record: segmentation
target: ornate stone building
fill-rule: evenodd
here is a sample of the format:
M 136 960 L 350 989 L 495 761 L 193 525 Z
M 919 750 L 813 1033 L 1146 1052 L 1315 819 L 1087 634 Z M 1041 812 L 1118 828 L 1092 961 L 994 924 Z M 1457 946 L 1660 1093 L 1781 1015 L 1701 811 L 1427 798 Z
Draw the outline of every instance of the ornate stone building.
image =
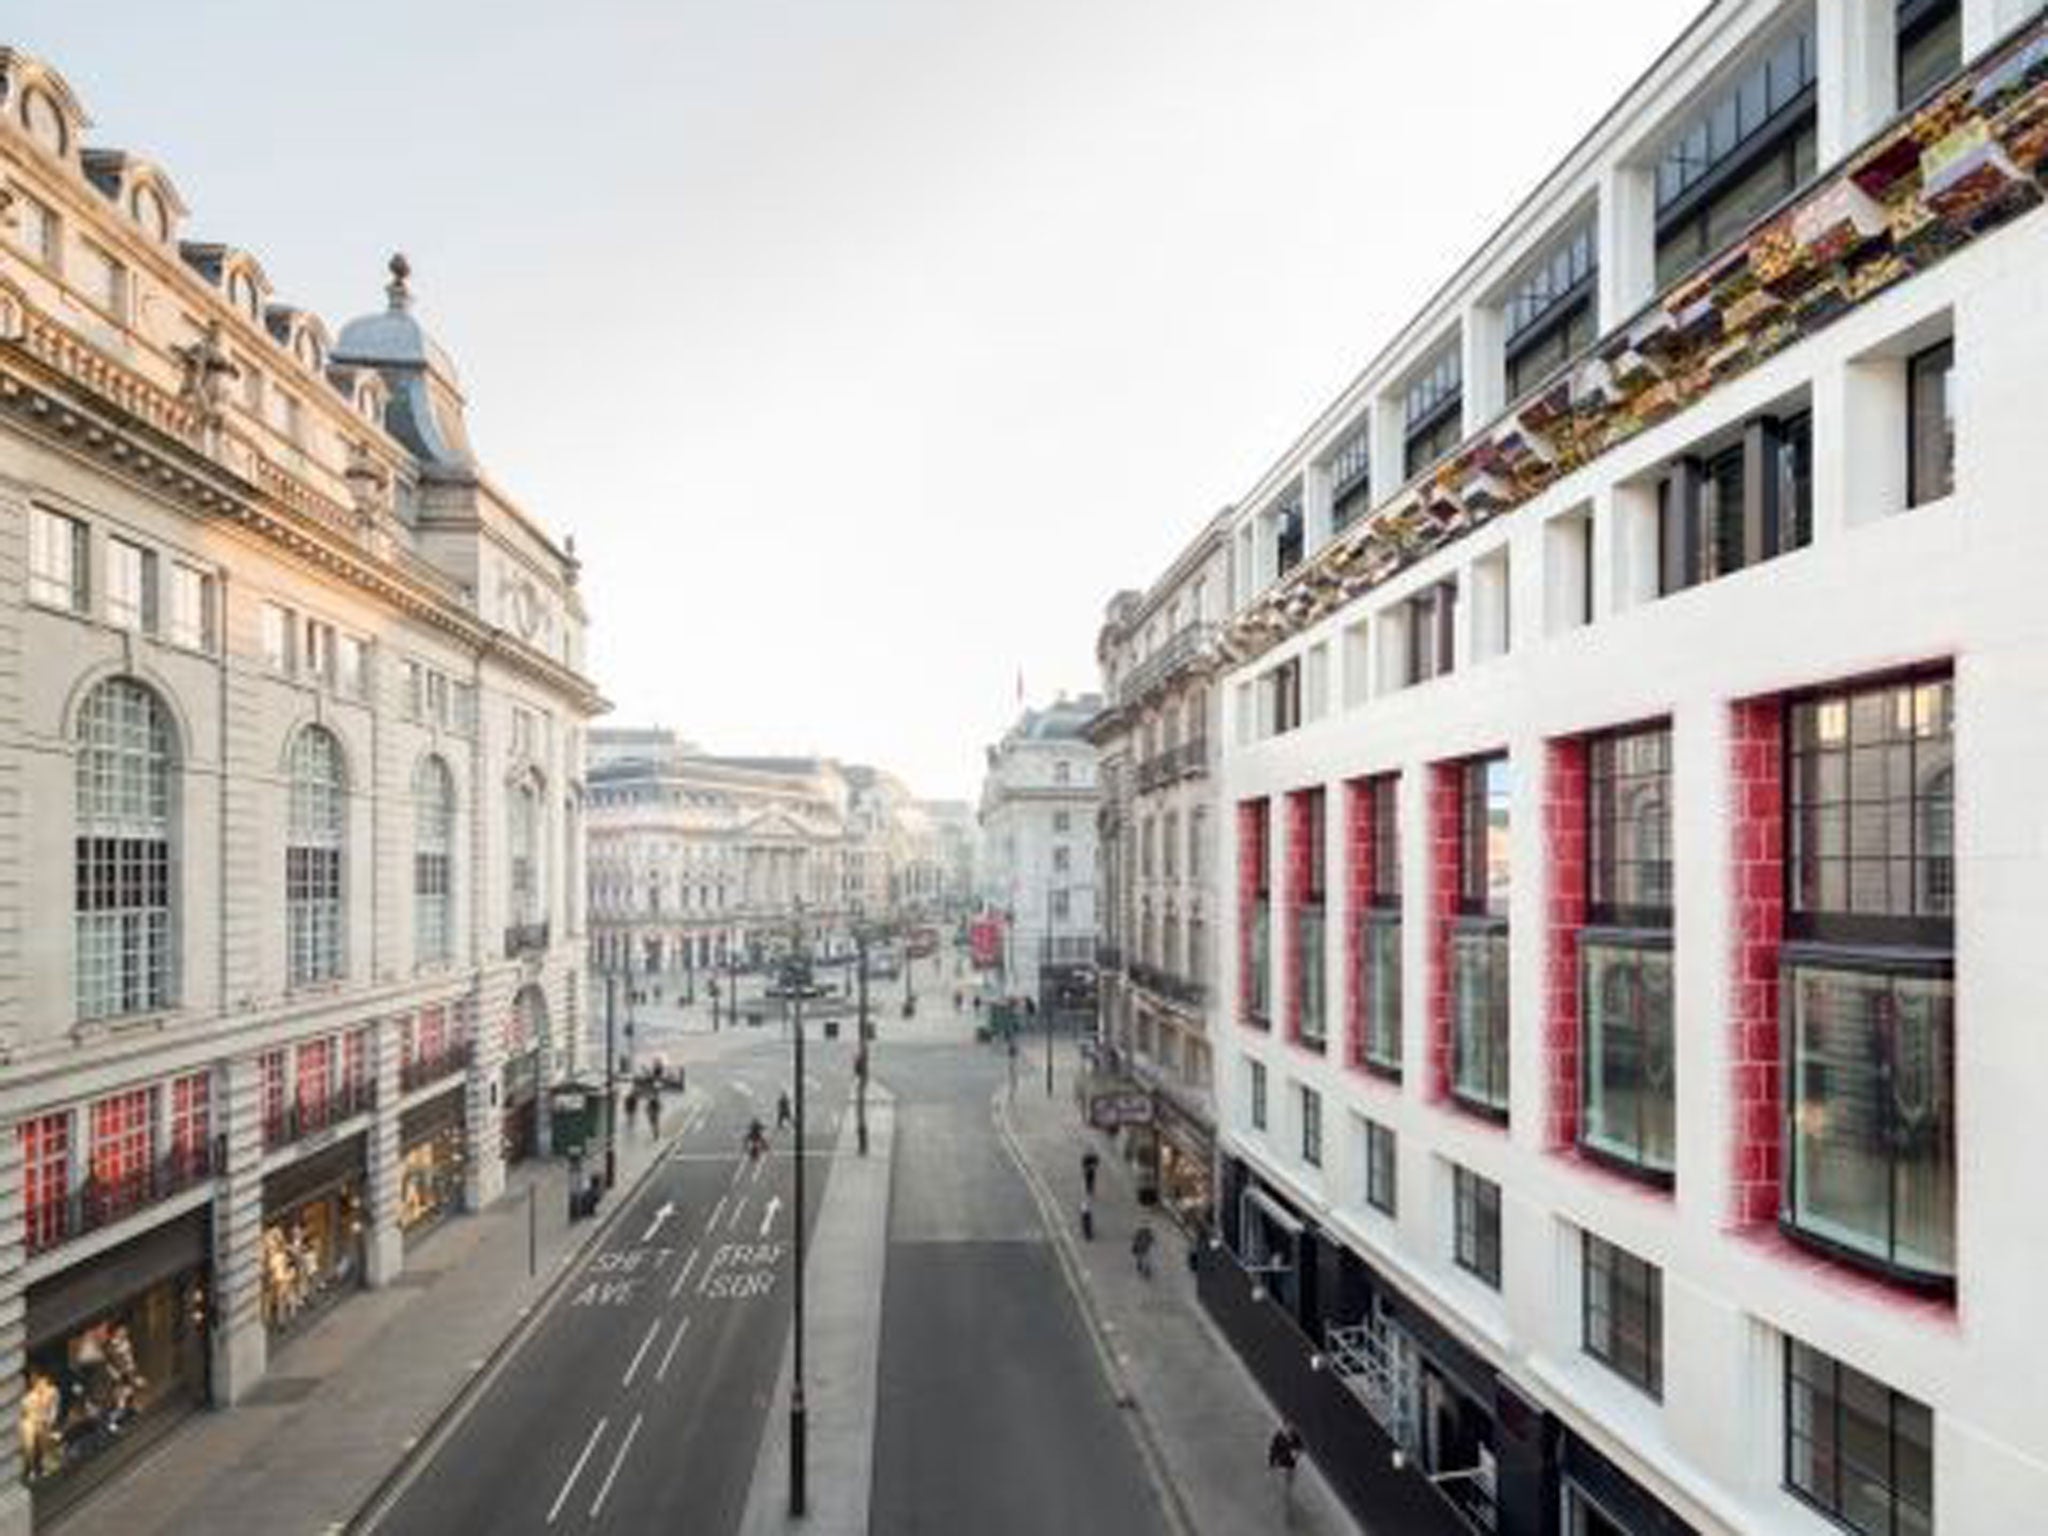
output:
M 493 1200 L 508 1161 L 536 1147 L 543 1085 L 572 1066 L 581 1036 L 583 726 L 603 703 L 582 671 L 584 615 L 574 558 L 482 473 L 468 444 L 456 370 L 415 319 L 406 264 L 394 259 L 386 307 L 331 334 L 319 318 L 280 300 L 248 250 L 189 236 L 184 205 L 164 170 L 133 154 L 84 145 L 85 112 L 55 70 L 0 49 L 0 868 L 0 1409 L 21 1428 L 0 1450 L 0 1532 L 23 1533 L 194 1404 L 236 1402 L 263 1376 L 272 1343 L 360 1286 L 389 1283 L 434 1220 Z
M 1097 935 L 1096 864 L 1097 761 L 1086 733 L 1101 704 L 1093 693 L 1070 699 L 1063 695 L 1047 708 L 1026 708 L 1000 742 L 988 748 L 980 807 L 982 900 L 1007 916 L 1004 960 L 1007 991 L 1047 1004 L 1060 979 L 1093 972 Z

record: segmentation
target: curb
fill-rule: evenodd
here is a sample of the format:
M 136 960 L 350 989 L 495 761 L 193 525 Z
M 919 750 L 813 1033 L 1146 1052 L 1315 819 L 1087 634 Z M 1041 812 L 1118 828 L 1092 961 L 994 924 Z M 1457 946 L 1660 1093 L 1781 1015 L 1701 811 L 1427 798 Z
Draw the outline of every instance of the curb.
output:
M 992 1100 L 992 1114 L 1006 1150 L 1037 1205 L 1051 1243 L 1111 1389 L 1114 1403 L 1123 1410 L 1168 1526 L 1180 1536 L 1195 1536 L 1200 1529 L 1170 1473 L 1164 1450 L 1110 1341 L 1106 1324 L 1092 1290 L 1085 1277 L 1056 1201 L 1023 1151 L 1009 1120 L 1006 1089 L 998 1089 Z
M 505 1333 L 443 1403 L 431 1413 L 404 1451 L 345 1519 L 327 1529 L 353 1536 L 373 1530 L 414 1470 L 438 1449 L 458 1420 L 496 1374 L 500 1365 L 536 1331 L 570 1281 L 583 1254 L 607 1236 L 644 1184 L 670 1157 L 681 1134 L 681 1116 L 663 1148 L 623 1187 L 612 1192 L 610 1213 L 600 1216 L 580 1240 L 565 1249 L 553 1262 L 556 1271 Z

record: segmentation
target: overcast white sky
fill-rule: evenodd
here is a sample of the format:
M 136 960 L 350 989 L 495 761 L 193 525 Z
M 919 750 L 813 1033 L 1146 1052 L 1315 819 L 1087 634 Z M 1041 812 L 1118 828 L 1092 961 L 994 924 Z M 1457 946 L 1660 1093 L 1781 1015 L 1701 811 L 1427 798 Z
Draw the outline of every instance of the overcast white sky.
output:
M 386 256 L 408 251 L 421 314 L 461 367 L 474 439 L 492 473 L 550 530 L 577 536 L 592 619 L 592 669 L 623 723 L 662 722 L 720 751 L 819 751 L 893 767 L 925 795 L 972 795 L 984 746 L 1011 718 L 1019 670 L 1033 699 L 1095 686 L 1094 636 L 1111 592 L 1149 583 L 1209 514 L 1236 498 L 1689 20 L 1700 0 L 477 0 L 370 0 L 283 6 L 263 0 L 5 0 L 0 35 L 64 71 L 98 124 L 90 140 L 157 158 L 195 210 L 187 233 L 253 249 L 286 299 L 339 323 L 380 303 Z

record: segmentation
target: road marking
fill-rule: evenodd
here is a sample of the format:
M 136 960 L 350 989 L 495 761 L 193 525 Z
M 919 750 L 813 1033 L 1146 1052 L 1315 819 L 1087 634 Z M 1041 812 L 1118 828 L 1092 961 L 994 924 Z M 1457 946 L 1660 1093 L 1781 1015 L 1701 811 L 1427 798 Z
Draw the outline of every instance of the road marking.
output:
M 744 1081 L 734 1081 L 730 1086 L 740 1095 L 751 1100 L 754 1096 L 754 1089 Z
M 767 1236 L 781 1205 L 781 1198 L 777 1195 L 770 1198 L 763 1216 L 758 1235 L 763 1238 Z
M 728 1230 L 737 1230 L 743 1215 L 747 1201 L 748 1196 L 742 1195 L 733 1208 L 731 1219 L 728 1225 Z
M 757 1182 L 766 1165 L 766 1159 L 762 1158 L 755 1162 L 749 1182 Z
M 726 1206 L 729 1196 L 721 1196 L 714 1208 L 712 1213 L 706 1224 L 706 1230 L 714 1230 L 717 1225 Z
M 652 1322 L 645 1338 L 633 1357 L 621 1381 L 622 1389 L 629 1387 L 647 1351 L 652 1344 L 658 1332 L 660 1320 L 659 1317 Z
M 671 1299 L 676 1299 L 687 1284 L 692 1269 L 699 1255 L 699 1249 L 693 1247 L 684 1264 L 669 1294 Z
M 690 1315 L 684 1315 L 680 1320 L 671 1341 L 658 1365 L 655 1377 L 657 1383 L 663 1381 L 667 1370 L 691 1322 Z
M 606 1427 L 607 1419 L 600 1417 L 593 1429 L 590 1436 L 551 1506 L 546 1518 L 549 1525 L 553 1524 Z
M 661 1227 L 675 1212 L 675 1207 L 672 1201 L 664 1201 L 654 1213 L 649 1226 L 640 1241 L 644 1244 L 651 1242 Z
M 594 1519 L 599 1513 L 642 1422 L 642 1415 L 637 1413 L 590 1508 L 590 1516 Z

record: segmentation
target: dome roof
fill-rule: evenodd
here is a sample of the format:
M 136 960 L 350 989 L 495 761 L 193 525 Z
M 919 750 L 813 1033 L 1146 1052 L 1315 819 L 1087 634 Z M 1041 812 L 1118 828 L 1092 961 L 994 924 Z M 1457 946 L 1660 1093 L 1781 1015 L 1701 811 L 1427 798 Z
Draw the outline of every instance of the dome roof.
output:
M 458 376 L 450 356 L 429 336 L 411 311 L 410 265 L 402 253 L 391 257 L 386 311 L 350 320 L 341 330 L 328 355 L 332 364 L 375 368 L 391 391 L 386 413 L 386 427 L 431 467 L 472 470 L 474 458 L 468 445 Z

